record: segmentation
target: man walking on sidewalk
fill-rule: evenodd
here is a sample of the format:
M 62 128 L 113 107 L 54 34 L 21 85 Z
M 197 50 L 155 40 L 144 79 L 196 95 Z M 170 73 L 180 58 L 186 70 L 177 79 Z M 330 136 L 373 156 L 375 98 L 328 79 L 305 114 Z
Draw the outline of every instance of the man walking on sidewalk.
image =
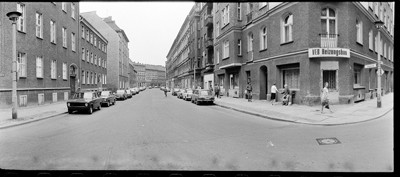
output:
M 220 98 L 220 92 L 219 94 L 220 91 L 219 86 L 220 85 L 216 84 L 215 89 L 215 96 L 218 98 Z
M 276 94 L 278 90 L 275 83 L 274 83 L 271 88 L 271 102 L 273 106 L 276 101 Z
M 333 113 L 333 112 L 330 107 L 329 105 L 328 90 L 328 82 L 325 82 L 325 87 L 323 89 L 321 99 L 322 108 L 321 109 L 321 113 L 323 113 L 323 111 L 324 107 L 330 110 L 331 113 Z

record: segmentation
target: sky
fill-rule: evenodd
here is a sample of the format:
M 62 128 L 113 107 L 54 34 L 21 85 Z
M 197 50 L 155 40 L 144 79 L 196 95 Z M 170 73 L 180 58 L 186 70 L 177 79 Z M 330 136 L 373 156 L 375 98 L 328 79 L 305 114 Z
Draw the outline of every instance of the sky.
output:
M 112 18 L 120 28 L 124 30 L 129 40 L 128 46 L 129 50 L 129 58 L 133 61 L 148 64 L 160 65 L 165 66 L 166 57 L 172 44 L 176 37 L 186 17 L 194 4 L 194 2 L 113 2 L 84 2 L 80 1 L 80 12 L 96 11 L 97 15 L 103 18 L 110 16 L 112 16 Z

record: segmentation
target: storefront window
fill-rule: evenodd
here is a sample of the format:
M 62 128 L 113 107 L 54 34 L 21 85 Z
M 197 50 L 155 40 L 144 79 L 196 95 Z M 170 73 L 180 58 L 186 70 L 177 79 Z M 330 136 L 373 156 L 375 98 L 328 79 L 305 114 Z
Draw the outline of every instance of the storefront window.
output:
M 336 90 L 336 70 L 323 70 L 323 83 L 324 83 L 328 82 L 329 86 L 328 84 L 328 89 L 331 89 Z M 323 84 L 322 88 L 324 86 Z
M 282 69 L 282 75 L 283 83 L 282 81 L 282 86 L 283 88 L 286 83 L 290 89 L 295 88 L 295 89 L 299 89 L 299 80 L 300 82 L 299 75 L 299 68 L 294 68 L 292 69 Z

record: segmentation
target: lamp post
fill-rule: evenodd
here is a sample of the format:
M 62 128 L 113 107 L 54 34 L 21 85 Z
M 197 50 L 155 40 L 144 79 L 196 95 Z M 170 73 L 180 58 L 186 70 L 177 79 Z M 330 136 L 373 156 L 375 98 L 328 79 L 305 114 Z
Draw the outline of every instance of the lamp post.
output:
M 381 98 L 381 60 L 380 53 L 382 52 L 380 40 L 380 29 L 384 23 L 380 20 L 374 22 L 376 27 L 378 31 L 378 48 L 377 71 L 377 88 L 377 107 L 380 108 L 382 107 Z
M 21 13 L 16 11 L 11 11 L 13 12 L 9 12 L 6 14 L 12 22 L 12 28 L 13 26 L 12 35 L 12 43 L 13 41 L 12 48 L 12 119 L 17 119 L 17 106 L 18 108 L 17 101 L 17 69 L 16 50 L 16 23 L 18 19 L 22 14 Z

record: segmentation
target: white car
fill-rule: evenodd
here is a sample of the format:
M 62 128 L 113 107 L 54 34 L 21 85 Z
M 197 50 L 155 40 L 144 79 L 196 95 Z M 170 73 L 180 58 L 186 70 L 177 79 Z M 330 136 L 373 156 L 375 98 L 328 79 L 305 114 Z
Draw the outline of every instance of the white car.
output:
M 182 99 L 187 101 L 191 100 L 191 97 L 193 93 L 193 90 L 191 89 L 186 89 L 185 92 L 182 93 Z

